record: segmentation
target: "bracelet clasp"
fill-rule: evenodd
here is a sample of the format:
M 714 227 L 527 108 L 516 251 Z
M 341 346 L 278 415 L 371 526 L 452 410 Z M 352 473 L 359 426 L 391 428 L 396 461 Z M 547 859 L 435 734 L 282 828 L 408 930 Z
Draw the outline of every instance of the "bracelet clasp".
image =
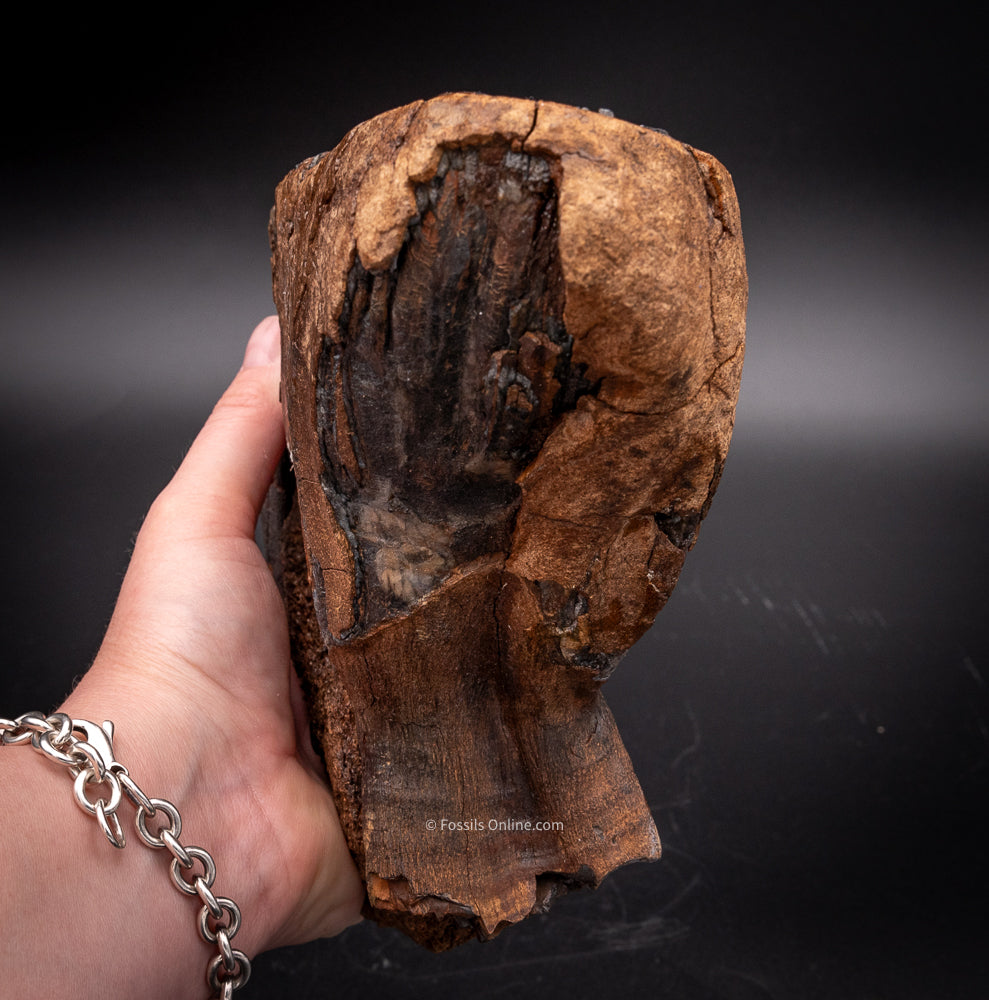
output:
M 113 747 L 114 724 L 110 721 L 105 721 L 102 726 L 87 720 L 73 720 L 73 730 L 83 731 L 85 737 L 85 741 L 96 753 L 103 765 L 103 772 L 110 772 L 115 761 Z

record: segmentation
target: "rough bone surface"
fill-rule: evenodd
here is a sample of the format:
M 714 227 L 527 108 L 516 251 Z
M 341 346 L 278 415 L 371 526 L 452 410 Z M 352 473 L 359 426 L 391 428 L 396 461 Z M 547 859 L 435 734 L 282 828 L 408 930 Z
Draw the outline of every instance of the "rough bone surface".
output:
M 558 891 L 596 883 L 619 865 L 660 856 L 658 833 L 601 691 L 602 683 L 667 600 L 716 488 L 729 445 L 743 356 L 746 277 L 737 205 L 730 176 L 716 160 L 660 133 L 592 112 L 543 102 L 454 93 L 394 110 L 354 128 L 333 151 L 304 161 L 279 184 L 271 220 L 274 291 L 283 334 L 282 393 L 291 462 L 271 489 L 264 524 L 270 557 L 286 598 L 296 663 L 349 845 L 368 890 L 367 914 L 436 949 L 495 933 L 545 907 Z

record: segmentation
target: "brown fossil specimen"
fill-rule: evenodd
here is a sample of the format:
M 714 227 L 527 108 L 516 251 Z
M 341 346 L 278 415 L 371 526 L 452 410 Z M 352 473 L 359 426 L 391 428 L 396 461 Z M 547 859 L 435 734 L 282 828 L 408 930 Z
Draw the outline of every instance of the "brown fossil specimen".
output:
M 494 933 L 544 907 L 559 889 L 595 884 L 617 865 L 660 856 L 657 831 L 600 689 L 622 654 L 646 630 L 669 595 L 713 496 L 728 449 L 742 364 L 747 286 L 738 211 L 730 176 L 715 159 L 655 131 L 567 105 L 455 93 L 394 110 L 354 128 L 332 152 L 304 161 L 279 184 L 271 220 L 275 299 L 283 330 L 282 391 L 292 466 L 273 487 L 264 519 L 270 557 L 287 599 L 295 656 L 347 838 L 368 890 L 367 913 L 436 949 Z

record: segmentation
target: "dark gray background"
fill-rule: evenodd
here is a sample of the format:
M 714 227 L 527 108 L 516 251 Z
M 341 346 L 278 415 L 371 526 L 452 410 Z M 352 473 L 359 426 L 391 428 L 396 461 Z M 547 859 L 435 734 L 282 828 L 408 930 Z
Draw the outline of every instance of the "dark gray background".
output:
M 985 600 L 987 457 L 987 218 L 979 137 L 984 119 L 981 56 L 972 26 L 895 6 L 777 10 L 627 4 L 617 12 L 564 4 L 434 5 L 397 15 L 375 8 L 297 8 L 220 17 L 171 9 L 139 28 L 91 19 L 27 22 L 7 39 L 2 171 L 0 430 L 5 571 L 0 589 L 0 699 L 4 715 L 54 707 L 96 653 L 139 521 L 237 366 L 250 328 L 272 309 L 266 226 L 275 183 L 303 157 L 333 147 L 349 127 L 385 109 L 448 90 L 469 89 L 607 108 L 715 154 L 732 172 L 740 200 L 750 275 L 749 341 L 735 439 L 719 494 L 670 604 L 610 681 L 607 692 L 664 840 L 664 861 L 629 868 L 493 941 L 436 957 L 375 926 L 259 958 L 247 997 L 385 996 L 767 998 L 984 997 L 988 975 L 985 810 L 989 777 L 989 702 Z

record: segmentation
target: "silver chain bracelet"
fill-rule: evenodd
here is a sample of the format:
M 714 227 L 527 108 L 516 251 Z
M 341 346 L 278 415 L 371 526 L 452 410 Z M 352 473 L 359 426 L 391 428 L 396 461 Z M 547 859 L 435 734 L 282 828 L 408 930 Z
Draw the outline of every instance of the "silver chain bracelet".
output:
M 178 809 L 165 799 L 149 798 L 129 775 L 127 768 L 113 757 L 113 724 L 105 721 L 102 726 L 85 720 L 74 720 L 62 712 L 46 716 L 32 711 L 12 720 L 0 716 L 0 746 L 30 742 L 34 749 L 67 768 L 74 779 L 74 799 L 81 809 L 95 817 L 108 841 L 116 848 L 123 848 L 126 842 L 116 813 L 124 794 L 136 808 L 135 825 L 141 840 L 152 849 L 166 848 L 172 856 L 170 871 L 173 884 L 183 894 L 199 897 L 203 904 L 198 917 L 199 933 L 205 942 L 217 945 L 218 953 L 208 964 L 206 978 L 211 990 L 211 1000 L 229 1000 L 248 980 L 252 966 L 244 953 L 231 947 L 231 941 L 241 925 L 241 909 L 229 898 L 215 896 L 211 890 L 216 874 L 215 861 L 204 848 L 183 846 L 179 841 L 182 823 Z M 86 787 L 104 785 L 110 794 L 105 798 L 87 798 Z M 148 827 L 148 820 L 161 813 L 169 822 L 153 833 Z M 193 878 L 191 871 L 198 864 L 203 870 Z

